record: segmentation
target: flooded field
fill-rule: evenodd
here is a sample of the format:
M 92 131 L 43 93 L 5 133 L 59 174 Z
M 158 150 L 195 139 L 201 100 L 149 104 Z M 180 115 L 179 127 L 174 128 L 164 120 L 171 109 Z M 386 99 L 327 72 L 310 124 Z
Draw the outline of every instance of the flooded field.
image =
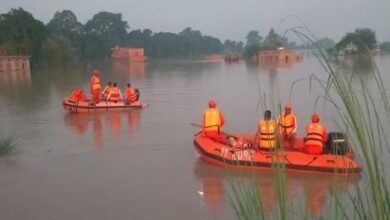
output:
M 330 105 L 325 105 L 321 99 L 315 107 L 315 99 L 324 92 L 314 82 L 302 81 L 296 83 L 291 93 L 292 82 L 315 75 L 326 81 L 327 75 L 314 56 L 306 53 L 303 61 L 292 65 L 266 66 L 242 62 L 234 63 L 176 60 L 152 61 L 145 64 L 113 64 L 109 62 L 85 65 L 67 69 L 34 69 L 29 73 L 0 73 L 0 134 L 15 137 L 17 151 L 9 157 L 0 159 L 0 219 L 235 219 L 234 213 L 228 202 L 226 192 L 227 179 L 243 175 L 237 171 L 218 168 L 201 161 L 194 149 L 193 136 L 198 130 L 190 123 L 201 123 L 203 109 L 211 98 L 216 100 L 226 119 L 226 132 L 253 133 L 257 130 L 257 122 L 266 108 L 288 100 L 290 96 L 298 121 L 298 134 L 302 135 L 313 111 L 319 112 L 329 131 L 338 130 L 333 120 L 337 111 Z M 107 81 L 117 82 L 122 91 L 128 82 L 141 90 L 141 99 L 150 105 L 144 109 L 124 111 L 77 114 L 72 114 L 63 109 L 61 102 L 73 89 L 82 88 L 88 93 L 88 81 L 93 68 L 99 68 L 104 85 Z M 304 193 L 310 203 L 308 209 L 314 215 L 321 213 L 329 203 L 329 192 L 335 187 L 345 192 L 359 182 L 359 178 L 352 178 L 340 187 L 337 180 L 320 175 L 300 174 L 288 174 L 288 195 L 299 204 Z M 369 89 L 374 79 L 369 73 L 375 66 L 360 60 L 346 59 L 340 61 L 340 68 L 362 80 Z M 265 210 L 271 213 L 277 205 L 273 193 L 273 175 L 269 172 L 259 172 L 256 176 L 259 185 L 265 189 L 261 196 L 268 205 Z M 389 85 L 390 56 L 375 57 L 385 84 Z

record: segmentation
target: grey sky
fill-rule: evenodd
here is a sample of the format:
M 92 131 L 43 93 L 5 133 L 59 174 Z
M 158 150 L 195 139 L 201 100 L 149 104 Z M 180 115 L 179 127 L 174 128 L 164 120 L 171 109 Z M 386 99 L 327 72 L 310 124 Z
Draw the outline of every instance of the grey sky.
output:
M 93 0 L 42 0 L 38 1 L 32 0 L 0 0 L 0 13 L 6 13 L 12 8 L 21 7 L 30 12 L 38 19 L 46 23 L 51 19 L 56 11 L 68 9 L 74 12 L 80 22 L 84 23 L 97 13 L 101 11 L 118 12 L 122 13 L 123 18 L 128 22 L 131 29 L 140 29 L 149 28 L 154 32 L 165 31 L 178 33 L 186 27 L 191 27 L 202 32 L 202 34 L 214 36 L 221 39 L 244 40 L 246 34 L 251 30 L 258 30 L 262 36 L 266 35 L 271 27 L 276 27 L 283 19 L 288 18 L 286 23 L 281 26 L 279 30 L 301 25 L 297 19 L 288 16 L 296 15 L 303 20 L 313 33 L 318 37 L 328 36 L 338 41 L 346 33 L 360 27 L 368 27 L 375 30 L 379 41 L 390 41 L 390 0 L 255 0 Z

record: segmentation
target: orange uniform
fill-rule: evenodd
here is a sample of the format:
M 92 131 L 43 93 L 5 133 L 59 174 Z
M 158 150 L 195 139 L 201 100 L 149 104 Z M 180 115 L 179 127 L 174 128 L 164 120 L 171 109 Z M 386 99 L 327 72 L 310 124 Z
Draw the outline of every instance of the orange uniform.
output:
M 324 143 L 326 142 L 327 138 L 327 134 L 325 126 L 320 123 L 311 123 L 307 125 L 306 130 L 307 135 L 306 138 L 304 152 L 310 154 L 321 154 L 323 151 Z
M 94 72 L 90 80 L 90 84 L 91 94 L 93 99 L 95 103 L 99 102 L 100 88 L 100 79 L 99 75 L 95 72 Z
M 121 90 L 120 92 L 119 88 L 115 87 L 113 87 L 110 92 L 110 94 L 109 94 L 107 99 L 110 101 L 115 101 L 115 102 L 120 100 L 122 99 Z
M 274 121 L 275 120 L 269 119 L 271 120 L 260 120 L 258 124 L 258 133 L 260 137 L 259 136 L 259 141 L 258 145 L 260 149 L 261 148 L 272 149 L 276 147 L 276 125 Z
M 131 103 L 137 101 L 137 94 L 134 88 L 130 87 L 127 87 L 125 91 L 126 95 L 126 100 Z
M 292 112 L 288 114 L 283 114 L 279 117 L 278 122 L 278 123 L 280 127 L 280 133 L 282 137 L 284 137 L 288 135 L 295 134 L 296 132 L 297 127 L 296 116 Z
M 103 98 L 107 98 L 110 93 L 110 92 L 112 88 L 112 86 L 108 85 L 107 84 L 102 93 Z
M 226 139 L 226 135 L 220 133 L 222 126 L 223 128 L 224 122 L 224 117 L 220 110 L 216 108 L 209 108 L 204 111 L 203 124 L 203 131 L 206 136 L 209 137 L 214 140 L 221 143 L 225 143 Z

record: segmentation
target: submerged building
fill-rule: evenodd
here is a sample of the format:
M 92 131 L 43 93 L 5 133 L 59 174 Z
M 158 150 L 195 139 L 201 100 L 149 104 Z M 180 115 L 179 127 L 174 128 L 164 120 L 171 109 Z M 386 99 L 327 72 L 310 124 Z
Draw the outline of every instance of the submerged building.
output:
M 279 48 L 276 50 L 264 50 L 257 52 L 253 58 L 253 61 L 262 64 L 273 65 L 271 64 L 280 65 L 286 65 L 293 64 L 299 62 L 303 60 L 303 55 L 296 54 L 294 51 L 287 49 L 283 48 Z
M 117 46 L 111 49 L 112 51 L 112 56 L 111 56 L 113 61 L 130 62 L 144 62 L 148 59 L 147 58 L 144 54 L 144 49 L 142 48 L 122 48 Z
M 12 55 L 8 55 L 6 48 L 0 47 L 0 72 L 19 71 L 29 71 L 30 69 L 30 56 L 16 55 L 18 56 Z

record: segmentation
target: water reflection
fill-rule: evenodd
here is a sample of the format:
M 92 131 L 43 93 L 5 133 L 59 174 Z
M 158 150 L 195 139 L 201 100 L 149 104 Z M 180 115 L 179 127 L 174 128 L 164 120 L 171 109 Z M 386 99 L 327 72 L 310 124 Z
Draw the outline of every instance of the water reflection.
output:
M 299 197 L 304 197 L 305 205 L 307 210 L 310 215 L 315 216 L 319 215 L 325 207 L 329 198 L 330 200 L 330 193 L 335 191 L 342 192 L 346 191 L 360 180 L 360 177 L 337 177 L 330 175 L 308 174 L 288 173 L 286 180 L 286 190 L 287 198 L 294 203 L 294 201 L 303 201 Z M 243 181 L 252 181 L 254 176 L 252 172 L 244 170 L 227 169 L 210 165 L 206 162 L 199 158 L 195 165 L 194 174 L 200 185 L 199 193 L 202 197 L 203 201 L 212 213 L 216 214 L 220 211 L 221 207 L 226 199 L 228 190 L 227 186 L 229 181 L 238 181 L 238 183 L 243 183 Z M 258 171 L 255 175 L 256 184 L 259 186 L 259 195 L 265 216 L 266 215 L 272 214 L 277 206 L 277 184 L 274 173 L 269 171 Z
M 128 74 L 132 76 L 141 76 L 143 77 L 145 73 L 146 63 L 142 62 L 117 62 L 113 61 L 112 63 L 114 71 L 119 73 L 122 74 Z
M 110 133 L 108 136 L 112 139 L 117 139 L 121 138 L 123 134 L 127 135 L 138 135 L 138 130 L 139 124 L 141 111 L 136 109 L 125 112 L 104 112 L 88 114 L 79 114 L 69 113 L 65 114 L 64 119 L 65 125 L 71 129 L 72 133 L 78 136 L 84 136 L 89 131 L 93 132 L 93 136 L 96 148 L 97 149 L 104 149 L 105 137 L 104 139 L 105 133 Z
M 27 71 L 10 71 L 0 72 L 0 89 L 18 89 L 32 85 L 31 84 L 31 75 L 30 70 L 25 70 Z

